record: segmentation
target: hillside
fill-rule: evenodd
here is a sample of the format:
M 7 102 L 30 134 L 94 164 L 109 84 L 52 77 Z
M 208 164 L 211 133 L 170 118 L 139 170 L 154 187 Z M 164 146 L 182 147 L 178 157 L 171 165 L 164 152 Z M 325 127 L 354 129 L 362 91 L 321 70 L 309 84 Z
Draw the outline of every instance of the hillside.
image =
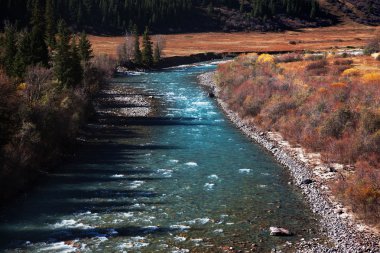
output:
M 356 22 L 373 25 L 379 24 L 380 18 L 380 2 L 373 0 L 367 1 L 341 0 L 337 1 L 329 0 L 273 0 L 269 1 L 257 0 L 244 1 L 234 0 L 173 0 L 157 1 L 147 0 L 143 1 L 127 0 L 103 1 L 99 0 L 89 1 L 85 0 L 73 1 L 51 0 L 0 0 L 0 15 L 3 21 L 17 22 L 20 27 L 29 26 L 28 20 L 31 14 L 34 1 L 39 1 L 45 14 L 50 11 L 49 15 L 55 23 L 60 19 L 64 19 L 70 25 L 73 30 L 90 32 L 96 34 L 122 34 L 131 29 L 132 25 L 136 24 L 141 32 L 148 25 L 154 33 L 173 33 L 219 31 L 229 32 L 244 31 L 277 31 L 310 27 L 328 26 L 340 21 L 350 20 Z
M 319 0 L 319 3 L 322 9 L 330 13 L 336 17 L 338 21 L 343 22 L 354 22 L 369 25 L 380 25 L 380 2 L 375 0 Z
M 46 12 L 51 9 L 53 13 L 52 18 L 56 21 L 63 19 L 75 30 L 80 31 L 85 30 L 90 33 L 115 35 L 125 33 L 126 30 L 130 30 L 133 24 L 137 25 L 140 31 L 144 30 L 145 26 L 149 26 L 154 33 L 174 33 L 222 31 L 226 32 L 249 31 L 276 31 L 289 30 L 310 27 L 318 27 L 331 25 L 340 22 L 355 22 L 370 25 L 376 25 L 380 23 L 380 3 L 375 0 L 291 0 L 273 0 L 269 1 L 257 0 L 173 0 L 157 1 L 147 0 L 143 1 L 127 0 L 103 1 L 99 0 L 89 1 L 85 0 L 73 1 L 51 0 L 0 0 L 0 15 L 3 21 L 17 22 L 20 27 L 28 26 L 28 21 L 32 11 L 33 1 L 40 1 Z

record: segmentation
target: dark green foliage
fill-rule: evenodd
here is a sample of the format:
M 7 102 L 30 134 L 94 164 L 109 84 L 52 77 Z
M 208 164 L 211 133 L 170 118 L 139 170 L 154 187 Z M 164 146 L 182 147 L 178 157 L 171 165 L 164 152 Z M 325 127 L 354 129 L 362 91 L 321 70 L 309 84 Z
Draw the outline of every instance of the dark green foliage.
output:
M 153 64 L 153 52 L 151 39 L 150 39 L 148 27 L 147 26 L 143 35 L 143 42 L 142 59 L 142 63 L 147 67 L 151 67 Z
M 78 46 L 79 54 L 80 58 L 83 63 L 87 63 L 92 57 L 93 59 L 93 52 L 91 48 L 91 44 L 87 37 L 88 36 L 84 33 L 81 33 Z
M 58 26 L 58 37 L 53 59 L 53 65 L 54 75 L 57 80 L 62 87 L 73 86 L 72 79 L 70 76 L 70 68 L 71 60 L 70 53 L 71 55 L 70 48 L 70 37 L 69 32 L 64 21 L 60 20 Z
M 14 76 L 14 67 L 13 63 L 17 52 L 16 41 L 16 33 L 15 28 L 11 25 L 7 24 L 5 28 L 4 45 L 4 50 L 2 62 L 4 66 L 4 68 L 8 76 Z
M 46 66 L 48 63 L 48 51 L 47 46 L 45 40 L 45 21 L 42 10 L 43 6 L 41 3 L 41 0 L 35 0 L 34 2 L 33 11 L 32 15 L 31 22 L 32 27 L 30 36 L 31 56 L 31 63 L 35 65 L 37 64 L 41 64 Z
M 156 43 L 154 49 L 153 58 L 154 64 L 158 64 L 160 62 L 161 58 L 161 54 L 160 49 L 158 43 Z
M 30 48 L 31 41 L 30 34 L 26 31 L 21 33 L 20 32 L 19 36 L 17 48 L 17 52 L 13 63 L 13 68 L 14 76 L 21 78 L 24 76 L 27 67 L 32 63 L 31 60 L 31 46 Z
M 46 0 L 45 11 L 46 31 L 46 41 L 48 45 L 50 48 L 54 48 L 55 44 L 55 31 L 56 27 L 54 15 L 54 10 L 53 1 L 51 0 Z
M 137 65 L 141 65 L 142 63 L 142 54 L 140 49 L 140 45 L 138 31 L 136 25 L 133 32 L 135 41 L 134 46 L 134 63 Z
M 75 86 L 80 84 L 82 82 L 83 74 L 83 69 L 81 63 L 81 57 L 79 49 L 77 45 L 76 38 L 73 38 L 72 41 L 71 45 L 70 58 L 70 66 L 68 71 L 68 75 L 69 77 L 67 85 L 71 86 Z

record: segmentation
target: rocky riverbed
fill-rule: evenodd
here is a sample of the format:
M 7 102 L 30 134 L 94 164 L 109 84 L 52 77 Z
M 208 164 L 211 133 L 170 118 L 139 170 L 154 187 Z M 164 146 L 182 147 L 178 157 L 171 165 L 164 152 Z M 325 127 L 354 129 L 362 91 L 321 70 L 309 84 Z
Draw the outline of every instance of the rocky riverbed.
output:
M 330 191 L 327 182 L 335 178 L 334 171 L 347 169 L 342 165 L 327 166 L 320 162 L 317 154 L 308 154 L 301 148 L 292 148 L 278 133 L 270 132 L 265 132 L 260 130 L 247 120 L 243 119 L 236 113 L 228 108 L 228 105 L 221 100 L 218 96 L 219 91 L 214 79 L 214 72 L 199 75 L 199 82 L 210 89 L 210 93 L 215 94 L 219 104 L 227 116 L 242 132 L 255 141 L 271 153 L 283 165 L 288 168 L 293 179 L 293 183 L 299 187 L 310 205 L 313 212 L 319 214 L 322 232 L 329 238 L 331 242 L 322 242 L 317 239 L 313 240 L 299 242 L 297 246 L 298 252 L 380 252 L 380 236 L 370 228 L 359 221 L 341 204 L 335 200 Z

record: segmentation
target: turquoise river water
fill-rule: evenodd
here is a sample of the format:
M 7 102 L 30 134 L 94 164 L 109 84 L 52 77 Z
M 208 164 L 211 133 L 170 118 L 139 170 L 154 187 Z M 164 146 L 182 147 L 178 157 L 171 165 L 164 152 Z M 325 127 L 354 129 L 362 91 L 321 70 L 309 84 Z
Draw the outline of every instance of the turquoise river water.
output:
M 215 102 L 207 96 L 207 92 L 197 84 L 197 74 L 216 69 L 214 64 L 197 65 L 114 79 L 118 84 L 136 88 L 150 94 L 155 94 L 161 106 L 158 117 L 130 120 L 127 127 L 122 126 L 110 128 L 103 135 L 99 135 L 97 144 L 85 144 L 78 153 L 77 159 L 51 175 L 27 196 L 13 203 L 0 213 L 0 251 L 11 252 L 219 252 L 230 247 L 240 250 L 249 250 L 256 248 L 257 252 L 267 252 L 284 244 L 318 236 L 318 223 L 295 187 L 288 184 L 290 180 L 288 173 L 271 156 L 241 133 L 228 121 Z M 291 237 L 270 237 L 269 226 L 281 226 L 289 229 L 296 234 Z

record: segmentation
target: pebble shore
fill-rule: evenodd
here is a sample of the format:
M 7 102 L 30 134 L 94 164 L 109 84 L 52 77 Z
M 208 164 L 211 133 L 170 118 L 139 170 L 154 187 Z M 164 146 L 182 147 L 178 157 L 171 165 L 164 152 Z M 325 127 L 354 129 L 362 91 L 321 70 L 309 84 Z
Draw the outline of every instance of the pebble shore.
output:
M 331 196 L 329 196 L 328 186 L 319 178 L 313 173 L 312 168 L 286 150 L 282 148 L 278 141 L 274 139 L 266 132 L 261 131 L 243 119 L 236 113 L 228 108 L 228 105 L 221 100 L 218 95 L 219 91 L 214 80 L 214 71 L 200 75 L 198 78 L 201 84 L 210 88 L 216 96 L 218 103 L 230 120 L 246 135 L 270 152 L 277 160 L 281 164 L 288 168 L 293 179 L 293 183 L 300 188 L 306 200 L 310 205 L 312 211 L 320 216 L 320 225 L 322 232 L 331 242 L 321 242 L 317 239 L 308 241 L 303 241 L 296 244 L 297 252 L 340 252 L 344 253 L 369 252 L 380 252 L 380 236 L 363 227 L 348 215 L 341 211 L 343 206 L 331 200 Z

